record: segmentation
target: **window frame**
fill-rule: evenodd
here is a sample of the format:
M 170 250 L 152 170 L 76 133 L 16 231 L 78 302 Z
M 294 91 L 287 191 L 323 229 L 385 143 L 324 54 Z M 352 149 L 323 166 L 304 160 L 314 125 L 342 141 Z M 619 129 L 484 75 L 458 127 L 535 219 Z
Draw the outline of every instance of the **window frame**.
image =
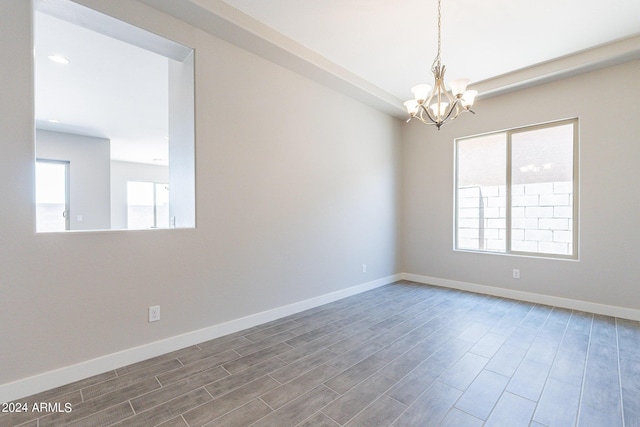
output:
M 459 252 L 466 252 L 502 255 L 575 260 L 579 260 L 579 118 L 575 117 L 530 125 L 462 137 L 454 139 L 454 215 L 453 250 Z M 511 248 L 512 242 L 512 135 L 517 134 L 571 124 L 573 126 L 572 169 L 572 216 L 571 220 L 572 228 L 572 253 L 567 255 L 541 252 L 518 251 Z M 458 152 L 459 142 L 467 140 L 497 134 L 505 134 L 505 158 L 506 162 L 505 181 L 505 251 L 494 250 L 462 248 L 458 248 L 459 236 L 459 200 L 458 195 L 459 165 Z

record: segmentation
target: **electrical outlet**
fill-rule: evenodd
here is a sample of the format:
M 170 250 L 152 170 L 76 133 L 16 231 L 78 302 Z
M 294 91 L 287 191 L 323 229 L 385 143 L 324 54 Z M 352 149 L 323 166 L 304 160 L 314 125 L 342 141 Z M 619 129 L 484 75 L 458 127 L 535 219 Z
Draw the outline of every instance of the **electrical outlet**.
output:
M 366 264 L 362 264 L 362 273 L 366 273 L 367 271 L 367 266 Z
M 148 310 L 149 322 L 153 322 L 161 320 L 160 319 L 160 306 L 150 306 Z
M 518 269 L 513 269 L 513 278 L 516 279 L 520 279 L 520 270 Z

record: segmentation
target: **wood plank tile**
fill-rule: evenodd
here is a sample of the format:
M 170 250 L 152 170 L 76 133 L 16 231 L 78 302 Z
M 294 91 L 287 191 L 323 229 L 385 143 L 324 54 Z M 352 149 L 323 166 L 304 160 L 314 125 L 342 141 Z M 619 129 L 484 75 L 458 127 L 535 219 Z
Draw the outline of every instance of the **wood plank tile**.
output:
M 273 412 L 265 403 L 258 399 L 255 399 L 250 402 L 214 420 L 206 425 L 208 427 L 214 427 L 247 426 L 251 425 L 258 420 Z
M 166 361 L 143 368 L 126 375 L 117 377 L 113 379 L 84 388 L 82 392 L 85 400 L 89 400 L 100 396 L 134 384 L 156 374 L 181 367 L 183 365 L 176 359 L 171 359 Z
M 127 418 L 134 414 L 132 409 L 128 402 L 126 402 L 93 414 L 85 418 L 65 425 L 69 427 L 96 427 L 107 426 Z
M 466 390 L 482 370 L 487 363 L 489 359 L 470 353 L 465 353 L 438 381 L 463 391 Z
M 214 382 L 206 386 L 207 391 L 215 398 L 228 393 L 254 380 L 271 372 L 281 368 L 286 365 L 284 362 L 277 358 L 273 358 L 253 366 L 250 368 L 237 374 L 234 374 Z
M 40 419 L 40 426 L 44 427 L 49 426 L 55 426 L 72 422 L 91 415 L 92 414 L 103 410 L 136 397 L 160 388 L 160 385 L 155 378 L 151 377 L 101 395 L 99 397 L 79 403 L 73 406 L 72 411 L 67 413 L 63 412 L 53 414 L 44 417 Z
M 202 426 L 221 416 L 234 410 L 254 400 L 261 395 L 270 391 L 279 386 L 278 382 L 267 376 L 263 376 L 240 387 L 197 408 L 190 410 L 182 415 L 190 427 Z
M 511 377 L 517 369 L 525 355 L 527 350 L 523 348 L 514 346 L 505 343 L 491 359 L 486 366 L 487 369 L 507 377 Z
M 455 407 L 481 420 L 486 420 L 508 384 L 509 378 L 484 369 L 464 392 L 460 399 L 456 402 Z
M 482 427 L 483 421 L 458 409 L 452 408 L 440 424 L 439 427 Z
M 223 366 L 226 370 L 233 374 L 241 371 L 259 363 L 286 352 L 293 348 L 287 344 L 282 342 L 237 359 L 231 362 L 225 363 Z
M 327 386 L 341 394 L 343 394 L 372 375 L 386 364 L 387 362 L 375 356 L 371 356 L 360 362 L 329 380 L 325 382 Z
M 210 344 L 204 347 L 199 351 L 184 355 L 178 358 L 183 365 L 187 365 L 208 358 L 217 354 L 233 350 L 233 349 L 250 343 L 251 342 L 242 337 L 229 341 L 216 344 Z M 203 347 L 203 344 L 198 345 Z
M 172 419 L 163 423 L 158 425 L 157 427 L 189 427 L 188 425 L 181 416 Z
M 139 370 L 144 369 L 157 364 L 175 359 L 192 354 L 201 350 L 196 345 L 181 349 L 149 359 L 120 368 L 116 369 L 117 376 L 123 376 Z
M 144 412 L 138 413 L 134 416 L 126 419 L 112 426 L 113 427 L 146 426 L 154 426 L 169 421 L 186 412 L 203 404 L 212 400 L 211 396 L 208 394 L 204 388 L 200 388 Z
M 537 361 L 525 358 L 512 377 L 506 389 L 507 391 L 535 402 L 537 402 L 540 397 L 551 366 Z
M 144 411 L 174 399 L 182 395 L 216 381 L 229 375 L 224 369 L 217 367 L 186 378 L 169 385 L 131 400 L 131 405 L 137 413 Z
M 425 360 L 432 355 L 446 343 L 450 337 L 449 331 L 441 329 L 435 332 L 430 336 L 414 345 L 407 351 L 391 362 L 381 370 L 381 373 L 391 378 L 397 379 L 401 379 Z
M 292 426 L 302 422 L 338 397 L 338 394 L 323 385 L 321 385 L 308 392 L 256 422 L 252 427 Z
M 201 372 L 214 368 L 223 364 L 241 358 L 234 350 L 229 350 L 224 352 L 216 354 L 207 358 L 203 359 L 197 361 L 157 375 L 156 377 L 160 383 L 164 386 L 168 385 Z
M 238 352 L 242 356 L 249 355 L 261 350 L 271 347 L 279 343 L 281 343 L 294 338 L 298 335 L 290 331 L 285 331 L 268 337 L 267 337 L 259 341 L 253 342 L 249 344 L 235 348 L 234 351 Z
M 342 425 L 346 423 L 354 417 L 361 411 L 394 385 L 397 381 L 379 374 L 375 374 L 370 377 L 344 394 L 326 407 L 321 411 L 325 414 Z
M 368 406 L 354 418 L 345 425 L 348 427 L 360 427 L 383 426 L 390 425 L 407 407 L 393 399 L 392 399 L 385 395 L 381 395 L 378 399 Z
M 619 380 L 618 357 L 617 348 L 596 344 L 589 347 L 587 358 L 587 363 L 585 372 L 579 421 L 581 424 L 596 421 L 605 423 L 600 425 L 614 426 L 622 425 L 622 409 L 621 390 Z M 594 318 L 594 326 L 596 322 Z
M 470 350 L 470 352 L 484 357 L 489 358 L 493 357 L 500 348 L 504 343 L 506 341 L 507 337 L 503 335 L 497 334 L 493 332 L 489 332 L 482 337 L 478 341 Z
M 576 424 L 580 400 L 581 387 L 564 383 L 550 377 L 545 386 L 534 415 L 533 420 L 548 426 L 571 426 Z
M 318 412 L 313 416 L 309 418 L 302 423 L 296 427 L 339 427 L 340 425 L 329 417 L 322 413 Z
M 506 426 L 513 427 L 528 427 L 530 423 L 533 412 L 535 408 L 535 402 L 526 399 L 508 392 L 505 392 L 502 396 L 485 424 L 485 427 L 502 427 Z
M 339 371 L 331 366 L 325 365 L 320 365 L 314 369 L 288 382 L 261 396 L 261 399 L 273 409 L 277 409 L 297 398 L 308 391 L 313 389 L 325 381 L 335 376 Z
M 281 383 L 287 382 L 335 358 L 336 354 L 327 349 L 322 349 L 296 361 L 280 369 L 270 373 L 270 376 Z
M 408 427 L 436 425 L 443 419 L 459 397 L 461 396 L 462 392 L 444 384 L 440 383 L 436 383 L 425 393 L 412 403 L 408 409 L 394 422 L 393 426 L 398 427 Z

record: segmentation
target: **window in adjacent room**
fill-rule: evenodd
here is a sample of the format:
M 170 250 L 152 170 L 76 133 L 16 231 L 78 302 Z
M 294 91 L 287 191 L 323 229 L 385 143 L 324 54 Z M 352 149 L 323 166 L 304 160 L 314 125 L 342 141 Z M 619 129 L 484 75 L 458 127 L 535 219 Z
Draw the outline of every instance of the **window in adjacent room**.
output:
M 161 228 L 168 228 L 170 223 L 169 210 L 169 188 L 167 183 L 144 182 L 130 181 L 127 184 L 127 229 L 134 229 Z
M 69 162 L 61 161 L 38 159 L 36 163 L 36 230 L 39 232 L 50 232 L 63 231 L 69 229 Z
M 477 136 L 456 139 L 455 249 L 462 250 L 568 258 L 577 258 L 577 221 L 578 119 L 572 119 L 514 129 Z

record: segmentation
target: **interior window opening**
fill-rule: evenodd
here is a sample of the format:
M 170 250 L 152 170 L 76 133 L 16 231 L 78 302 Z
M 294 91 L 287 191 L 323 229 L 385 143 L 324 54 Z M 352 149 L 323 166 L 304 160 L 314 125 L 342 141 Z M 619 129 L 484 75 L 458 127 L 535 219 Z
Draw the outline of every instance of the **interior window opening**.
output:
M 35 1 L 34 15 L 35 142 L 36 176 L 36 232 L 45 232 L 146 228 L 195 228 L 194 121 L 194 53 L 193 49 L 68 0 L 44 1 Z M 130 221 L 129 182 L 145 182 L 158 184 L 154 189 L 158 203 L 153 205 L 156 213 L 149 227 L 142 227 L 140 222 Z M 45 184 L 44 173 L 55 164 L 66 164 L 64 210 L 60 201 L 51 202 L 53 192 Z M 64 225 L 57 217 L 63 215 Z

